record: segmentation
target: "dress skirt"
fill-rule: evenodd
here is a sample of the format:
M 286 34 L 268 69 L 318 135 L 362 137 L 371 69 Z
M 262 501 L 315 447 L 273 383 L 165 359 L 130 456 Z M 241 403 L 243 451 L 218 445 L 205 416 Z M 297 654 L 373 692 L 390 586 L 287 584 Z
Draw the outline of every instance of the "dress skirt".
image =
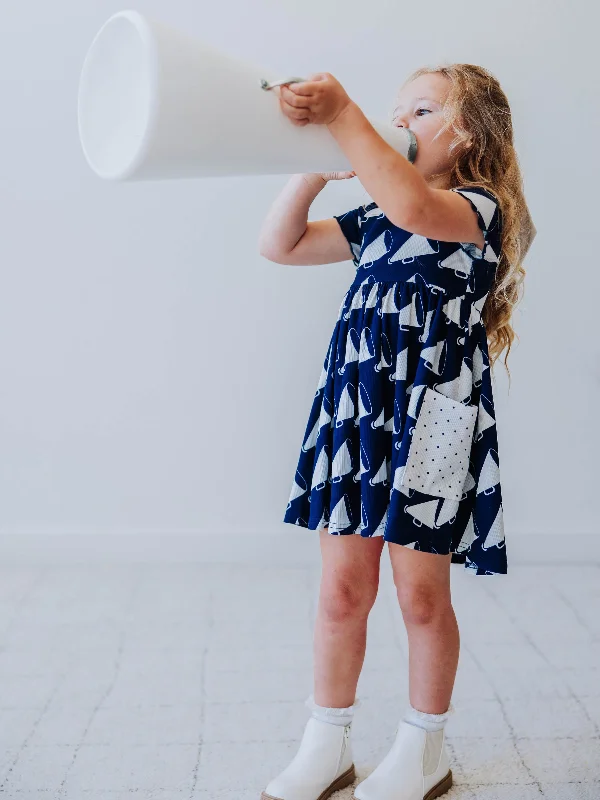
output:
M 384 540 L 428 553 L 452 554 L 451 559 L 479 576 L 507 572 L 497 436 L 486 332 L 481 316 L 494 264 L 489 252 L 455 243 L 433 242 L 395 227 L 386 241 L 390 224 L 381 214 L 368 216 L 375 203 L 356 211 L 346 230 L 357 268 L 356 277 L 343 297 L 312 402 L 283 522 L 314 530 L 326 529 L 332 535 L 382 536 Z M 382 227 L 370 226 L 370 242 L 381 242 L 375 258 L 365 242 L 366 222 L 379 219 Z M 485 233 L 489 234 L 491 217 L 479 214 Z M 355 233 L 357 219 L 361 228 L 359 240 Z

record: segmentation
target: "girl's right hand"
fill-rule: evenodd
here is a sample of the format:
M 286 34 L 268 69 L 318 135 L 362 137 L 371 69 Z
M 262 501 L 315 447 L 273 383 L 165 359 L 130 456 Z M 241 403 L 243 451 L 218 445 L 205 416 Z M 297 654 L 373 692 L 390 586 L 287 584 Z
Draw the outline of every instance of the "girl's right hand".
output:
M 356 173 L 353 171 L 337 171 L 333 172 L 320 173 L 320 175 L 326 182 L 330 180 L 339 180 L 352 178 L 356 176 Z

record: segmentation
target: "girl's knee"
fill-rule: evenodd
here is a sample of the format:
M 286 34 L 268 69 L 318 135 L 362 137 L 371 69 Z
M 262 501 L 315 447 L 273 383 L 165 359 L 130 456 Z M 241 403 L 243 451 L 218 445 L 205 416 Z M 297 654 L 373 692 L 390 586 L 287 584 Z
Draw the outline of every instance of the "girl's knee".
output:
M 439 596 L 434 587 L 425 584 L 415 583 L 414 585 L 404 586 L 396 591 L 399 603 L 405 623 L 415 625 L 425 625 L 430 624 L 448 609 L 449 603 L 449 598 Z
M 343 622 L 353 619 L 367 617 L 375 601 L 377 594 L 377 586 L 373 586 L 365 582 L 361 582 L 360 578 L 335 574 L 332 578 L 322 580 L 319 601 L 322 611 L 330 622 Z

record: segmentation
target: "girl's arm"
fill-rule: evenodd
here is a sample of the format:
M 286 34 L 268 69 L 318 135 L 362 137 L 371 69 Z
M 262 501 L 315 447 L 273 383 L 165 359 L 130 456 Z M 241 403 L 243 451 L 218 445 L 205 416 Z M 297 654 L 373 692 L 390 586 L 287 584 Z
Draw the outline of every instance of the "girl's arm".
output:
M 277 263 L 297 265 L 314 265 L 340 262 L 351 258 L 348 243 L 336 219 L 332 218 L 309 222 L 307 220 L 309 209 L 313 201 L 328 181 L 316 174 L 296 174 L 291 177 L 269 210 L 260 232 L 259 241 L 260 254 L 268 259 Z
M 352 100 L 327 127 L 346 155 L 362 185 L 392 223 L 410 232 L 441 241 L 471 242 L 483 246 L 483 238 L 476 216 L 467 202 L 456 193 L 448 190 L 431 188 L 418 170 L 403 156 L 391 147 L 377 132 L 357 105 Z

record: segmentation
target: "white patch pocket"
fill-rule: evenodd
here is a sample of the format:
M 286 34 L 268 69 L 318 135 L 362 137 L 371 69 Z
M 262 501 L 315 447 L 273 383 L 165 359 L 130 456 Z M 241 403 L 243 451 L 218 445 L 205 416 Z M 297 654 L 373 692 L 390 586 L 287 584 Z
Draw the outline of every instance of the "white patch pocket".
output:
M 413 432 L 406 465 L 401 480 L 401 484 L 429 495 L 456 500 L 460 500 L 467 475 L 473 434 L 478 412 L 478 405 L 466 405 L 427 387 Z

